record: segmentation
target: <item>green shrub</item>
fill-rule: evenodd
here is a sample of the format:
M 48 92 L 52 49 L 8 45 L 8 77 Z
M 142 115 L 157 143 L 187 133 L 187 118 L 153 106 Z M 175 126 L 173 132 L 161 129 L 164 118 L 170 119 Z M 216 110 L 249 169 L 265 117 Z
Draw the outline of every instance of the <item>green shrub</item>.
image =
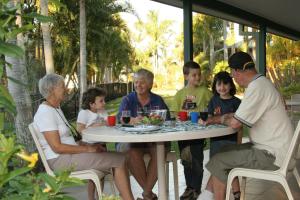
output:
M 32 172 L 32 170 L 36 164 L 38 160 L 38 154 L 34 153 L 30 154 L 30 155 L 23 151 L 23 147 L 15 143 L 15 137 L 7 137 L 0 133 L 0 199 L 3 200 L 25 199 L 26 200 L 48 200 L 52 199 L 69 200 L 73 198 L 63 193 L 61 189 L 74 186 L 82 185 L 84 182 L 76 178 L 69 177 L 71 171 L 58 172 L 55 177 L 50 176 L 45 173 L 40 173 L 36 174 Z M 24 164 L 29 163 L 27 166 Z

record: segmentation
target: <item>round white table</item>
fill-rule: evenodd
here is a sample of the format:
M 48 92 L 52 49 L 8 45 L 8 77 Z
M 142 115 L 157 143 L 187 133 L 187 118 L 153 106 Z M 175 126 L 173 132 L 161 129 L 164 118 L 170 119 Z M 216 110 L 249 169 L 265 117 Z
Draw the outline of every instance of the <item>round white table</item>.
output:
M 126 142 L 130 143 L 149 142 L 156 142 L 157 154 L 157 159 L 158 181 L 158 192 L 159 200 L 166 200 L 167 198 L 165 172 L 164 161 L 165 163 L 165 151 L 164 142 L 172 141 L 189 140 L 207 138 L 222 136 L 231 134 L 237 132 L 231 128 L 227 127 L 221 127 L 202 129 L 203 130 L 181 131 L 171 132 L 144 134 L 134 134 L 122 131 L 114 127 L 108 127 L 105 126 L 101 127 L 91 127 L 83 130 L 83 139 L 90 141 L 115 142 Z

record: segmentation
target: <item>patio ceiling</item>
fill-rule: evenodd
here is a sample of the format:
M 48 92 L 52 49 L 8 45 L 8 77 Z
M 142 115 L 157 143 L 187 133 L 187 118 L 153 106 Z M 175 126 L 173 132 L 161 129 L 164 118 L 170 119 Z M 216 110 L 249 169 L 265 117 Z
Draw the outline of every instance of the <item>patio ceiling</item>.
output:
M 296 40 L 300 40 L 300 0 L 190 0 L 193 4 L 193 11 L 214 16 L 238 23 L 252 27 L 257 28 L 261 25 L 265 25 L 267 32 L 290 38 Z M 153 0 L 153 1 L 159 2 L 181 8 L 183 8 L 183 4 L 182 0 Z

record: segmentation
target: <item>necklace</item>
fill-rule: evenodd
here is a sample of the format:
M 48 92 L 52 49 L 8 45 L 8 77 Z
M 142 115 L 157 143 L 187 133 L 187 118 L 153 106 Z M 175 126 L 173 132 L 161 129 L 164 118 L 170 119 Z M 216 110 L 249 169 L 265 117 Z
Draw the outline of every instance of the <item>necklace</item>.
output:
M 60 114 L 60 108 L 58 107 L 53 106 L 50 102 L 46 100 L 45 103 L 47 105 L 53 108 L 67 127 L 70 129 L 71 133 L 73 136 L 75 140 L 76 141 L 82 140 L 81 139 L 81 135 L 74 126 L 70 123 L 68 121 L 64 116 L 61 112 Z

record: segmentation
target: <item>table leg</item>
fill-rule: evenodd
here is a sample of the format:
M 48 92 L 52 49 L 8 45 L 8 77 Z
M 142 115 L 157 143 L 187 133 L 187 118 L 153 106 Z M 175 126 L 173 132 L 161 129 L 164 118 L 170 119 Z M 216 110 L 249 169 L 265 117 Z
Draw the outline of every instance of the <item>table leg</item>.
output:
M 167 200 L 166 186 L 165 169 L 165 149 L 164 142 L 158 142 L 156 143 L 157 153 L 157 161 L 158 179 L 158 190 L 159 200 Z

